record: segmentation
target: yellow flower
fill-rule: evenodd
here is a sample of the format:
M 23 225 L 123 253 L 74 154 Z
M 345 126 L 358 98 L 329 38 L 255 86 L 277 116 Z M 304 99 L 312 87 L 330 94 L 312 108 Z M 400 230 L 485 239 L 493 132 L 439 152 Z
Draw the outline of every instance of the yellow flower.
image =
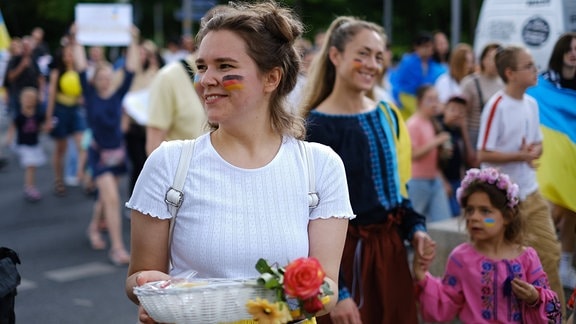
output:
M 249 300 L 246 305 L 248 311 L 259 324 L 281 324 L 286 323 L 292 319 L 287 304 L 283 302 L 270 303 L 267 299 L 256 298 L 256 300 Z
M 321 299 L 322 304 L 325 305 L 329 303 L 331 298 L 329 297 L 331 296 L 326 296 L 328 295 L 324 296 Z

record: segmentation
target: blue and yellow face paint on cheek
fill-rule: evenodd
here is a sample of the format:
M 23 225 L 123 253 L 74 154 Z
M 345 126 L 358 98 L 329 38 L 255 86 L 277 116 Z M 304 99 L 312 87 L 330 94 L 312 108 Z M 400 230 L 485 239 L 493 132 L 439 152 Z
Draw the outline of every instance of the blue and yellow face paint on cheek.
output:
M 201 82 L 201 76 L 199 74 L 195 74 L 194 76 L 193 85 L 195 89 L 199 96 L 200 94 L 201 96 L 201 92 L 202 86 L 200 80 Z
M 485 226 L 489 228 L 494 226 L 495 224 L 495 219 L 493 218 L 487 217 L 489 218 L 485 218 L 484 221 Z
M 244 87 L 243 81 L 244 77 L 239 75 L 224 75 L 222 79 L 222 84 L 224 88 L 228 91 L 239 90 L 243 89 Z

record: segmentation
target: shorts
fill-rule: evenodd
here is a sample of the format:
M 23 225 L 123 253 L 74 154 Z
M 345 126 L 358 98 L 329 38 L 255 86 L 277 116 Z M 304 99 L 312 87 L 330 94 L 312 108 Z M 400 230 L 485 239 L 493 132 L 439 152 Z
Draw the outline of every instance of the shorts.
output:
M 105 173 L 109 172 L 116 176 L 126 174 L 128 169 L 126 159 L 118 165 L 114 166 L 107 166 L 102 163 L 100 156 L 100 152 L 93 147 L 91 145 L 88 149 L 88 164 L 92 172 L 93 179 L 95 179 L 99 176 Z
M 28 167 L 38 167 L 44 165 L 46 162 L 46 157 L 45 153 L 40 145 L 17 145 L 17 151 L 20 161 L 20 165 L 25 168 Z
M 57 103 L 56 104 L 54 109 L 53 118 L 55 124 L 50 134 L 53 138 L 57 139 L 61 139 L 69 137 L 70 135 L 84 131 L 86 128 L 86 122 L 84 114 L 79 106 L 67 106 Z

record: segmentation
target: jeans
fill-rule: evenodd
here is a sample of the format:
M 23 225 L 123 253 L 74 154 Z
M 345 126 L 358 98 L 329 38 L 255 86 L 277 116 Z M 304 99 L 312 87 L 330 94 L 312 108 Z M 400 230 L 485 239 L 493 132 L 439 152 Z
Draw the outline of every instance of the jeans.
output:
M 447 219 L 451 217 L 451 212 L 448 199 L 444 188 L 442 179 L 438 176 L 433 179 L 411 179 L 408 183 L 408 192 L 415 211 L 425 216 L 428 222 L 434 222 Z

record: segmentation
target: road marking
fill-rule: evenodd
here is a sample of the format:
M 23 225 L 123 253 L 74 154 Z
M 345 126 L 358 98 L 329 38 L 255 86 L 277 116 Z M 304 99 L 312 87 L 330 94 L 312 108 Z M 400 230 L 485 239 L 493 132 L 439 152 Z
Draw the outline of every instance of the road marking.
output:
M 73 304 L 79 306 L 89 307 L 93 307 L 94 305 L 94 304 L 91 300 L 87 299 L 84 299 L 76 298 L 74 299 L 73 300 Z
M 93 262 L 84 264 L 71 267 L 64 268 L 48 271 L 43 274 L 50 279 L 59 282 L 68 282 L 80 279 L 102 275 L 111 273 L 115 272 L 117 268 L 111 265 L 106 264 L 98 262 Z
M 22 278 L 20 284 L 17 288 L 18 292 L 29 290 L 37 288 L 37 284 L 35 282 L 28 280 Z

